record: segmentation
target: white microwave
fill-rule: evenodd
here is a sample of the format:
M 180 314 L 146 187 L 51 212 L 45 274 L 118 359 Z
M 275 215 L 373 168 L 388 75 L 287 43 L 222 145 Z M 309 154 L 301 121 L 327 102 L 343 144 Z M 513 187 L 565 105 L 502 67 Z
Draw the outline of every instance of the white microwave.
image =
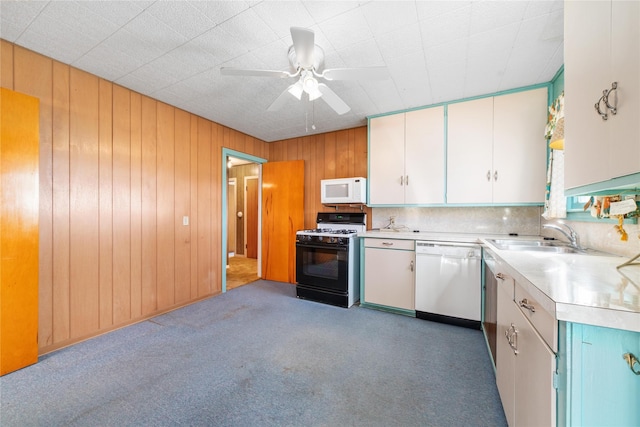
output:
M 366 204 L 366 178 L 360 177 L 356 177 L 352 178 L 328 179 L 321 180 L 321 203 L 326 204 Z

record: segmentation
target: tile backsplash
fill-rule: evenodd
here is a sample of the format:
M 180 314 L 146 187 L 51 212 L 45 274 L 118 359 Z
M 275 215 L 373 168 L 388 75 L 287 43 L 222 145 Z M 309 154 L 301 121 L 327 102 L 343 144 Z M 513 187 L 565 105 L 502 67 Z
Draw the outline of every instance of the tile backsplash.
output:
M 480 236 L 484 234 L 503 234 L 516 233 L 522 236 L 542 236 L 554 237 L 565 240 L 564 236 L 555 230 L 542 228 L 542 224 L 546 222 L 541 216 L 543 207 L 453 207 L 431 208 L 424 207 L 386 208 L 372 208 L 371 228 L 385 228 L 389 223 L 390 217 L 395 217 L 395 227 L 402 227 L 408 231 L 418 230 L 424 232 L 476 233 Z M 624 227 L 628 234 L 628 241 L 622 242 L 612 223 L 565 221 L 578 233 L 582 245 L 591 248 L 623 256 L 631 257 L 640 252 L 640 227 L 636 224 L 625 224 Z

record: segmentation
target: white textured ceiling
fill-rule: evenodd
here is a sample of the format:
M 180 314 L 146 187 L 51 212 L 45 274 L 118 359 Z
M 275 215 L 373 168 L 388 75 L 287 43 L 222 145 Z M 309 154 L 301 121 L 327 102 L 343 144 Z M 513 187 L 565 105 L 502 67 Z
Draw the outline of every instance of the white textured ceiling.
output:
M 272 141 L 365 125 L 367 116 L 418 107 L 550 81 L 563 63 L 563 0 L 505 1 L 128 1 L 13 1 L 1 0 L 0 37 L 128 88 L 266 141 Z M 221 76 L 221 66 L 281 70 L 288 69 L 287 51 L 291 43 L 290 26 L 314 29 L 317 44 L 325 50 L 325 68 L 387 66 L 391 79 L 379 81 L 333 81 L 327 83 L 352 109 L 340 117 L 322 101 L 299 101 L 292 97 L 281 111 L 268 112 L 267 108 L 293 80 L 259 77 Z

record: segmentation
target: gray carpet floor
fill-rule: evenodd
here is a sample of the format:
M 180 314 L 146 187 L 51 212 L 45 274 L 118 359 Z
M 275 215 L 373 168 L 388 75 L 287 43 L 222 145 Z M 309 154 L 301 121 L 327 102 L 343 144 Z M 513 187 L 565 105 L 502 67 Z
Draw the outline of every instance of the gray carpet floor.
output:
M 221 295 L 40 357 L 39 363 L 0 378 L 0 425 L 6 426 L 350 426 L 506 426 L 495 382 L 495 377 L 481 332 L 358 307 L 347 309 L 296 299 L 294 285 L 260 280 Z

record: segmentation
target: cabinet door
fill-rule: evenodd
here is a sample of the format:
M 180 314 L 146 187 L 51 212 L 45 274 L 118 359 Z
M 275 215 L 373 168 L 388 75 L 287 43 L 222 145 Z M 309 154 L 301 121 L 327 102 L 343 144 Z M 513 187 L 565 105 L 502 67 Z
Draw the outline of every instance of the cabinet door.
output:
M 493 132 L 493 98 L 489 97 L 471 101 L 452 104 L 448 105 L 447 140 L 447 203 L 492 203 L 492 198 L 493 154 L 492 150 Z
M 516 358 L 514 351 L 509 344 L 507 336 L 514 334 L 515 320 L 519 314 L 513 300 L 514 294 L 514 280 L 507 275 L 503 280 L 498 281 L 497 300 L 497 334 L 495 364 L 496 364 L 496 381 L 499 393 L 507 421 L 510 426 L 515 425 L 515 386 L 514 381 Z
M 617 177 L 640 172 L 640 42 L 640 1 L 613 1 L 612 6 L 611 30 L 612 36 L 611 48 L 612 68 L 611 80 L 619 83 L 616 95 L 617 114 L 610 119 L 612 127 L 611 141 L 617 148 L 608 150 L 612 167 L 612 176 Z
M 546 176 L 546 140 L 544 136 L 544 130 L 547 118 L 547 88 L 542 88 L 534 90 L 526 91 L 500 96 L 494 98 L 493 151 L 493 203 L 544 203 Z
M 404 204 L 404 187 L 401 183 L 401 179 L 404 175 L 404 136 L 405 114 L 396 114 L 371 119 L 369 125 L 369 203 L 374 205 L 379 204 Z
M 405 204 L 431 204 L 444 203 L 444 178 L 445 174 L 444 167 L 444 107 L 436 107 L 409 112 L 405 114 Z
M 365 248 L 365 270 L 364 293 L 364 302 L 410 310 L 414 310 L 414 251 L 408 251 L 372 248 Z
M 555 355 L 544 342 L 527 319 L 518 311 L 519 318 L 516 322 L 518 331 L 517 338 L 517 353 L 514 379 L 515 387 L 515 425 L 536 427 L 541 426 L 556 426 L 556 392 L 553 386 L 553 374 L 555 370 Z
M 573 325 L 573 358 L 570 369 L 574 371 L 570 393 L 572 405 L 570 424 L 585 426 L 636 426 L 640 425 L 640 408 L 639 404 L 640 388 L 640 377 L 633 373 L 623 358 L 623 354 L 631 353 L 640 358 L 640 333 L 586 325 Z M 635 368 L 640 369 L 636 363 Z
M 595 111 L 594 106 L 601 96 L 604 89 L 610 88 L 610 21 L 611 3 L 603 1 L 569 1 L 564 4 L 564 19 L 565 37 L 564 41 L 565 77 L 565 188 L 572 188 L 610 179 L 609 152 L 611 148 L 608 134 L 610 127 L 611 115 L 608 121 L 602 120 Z

